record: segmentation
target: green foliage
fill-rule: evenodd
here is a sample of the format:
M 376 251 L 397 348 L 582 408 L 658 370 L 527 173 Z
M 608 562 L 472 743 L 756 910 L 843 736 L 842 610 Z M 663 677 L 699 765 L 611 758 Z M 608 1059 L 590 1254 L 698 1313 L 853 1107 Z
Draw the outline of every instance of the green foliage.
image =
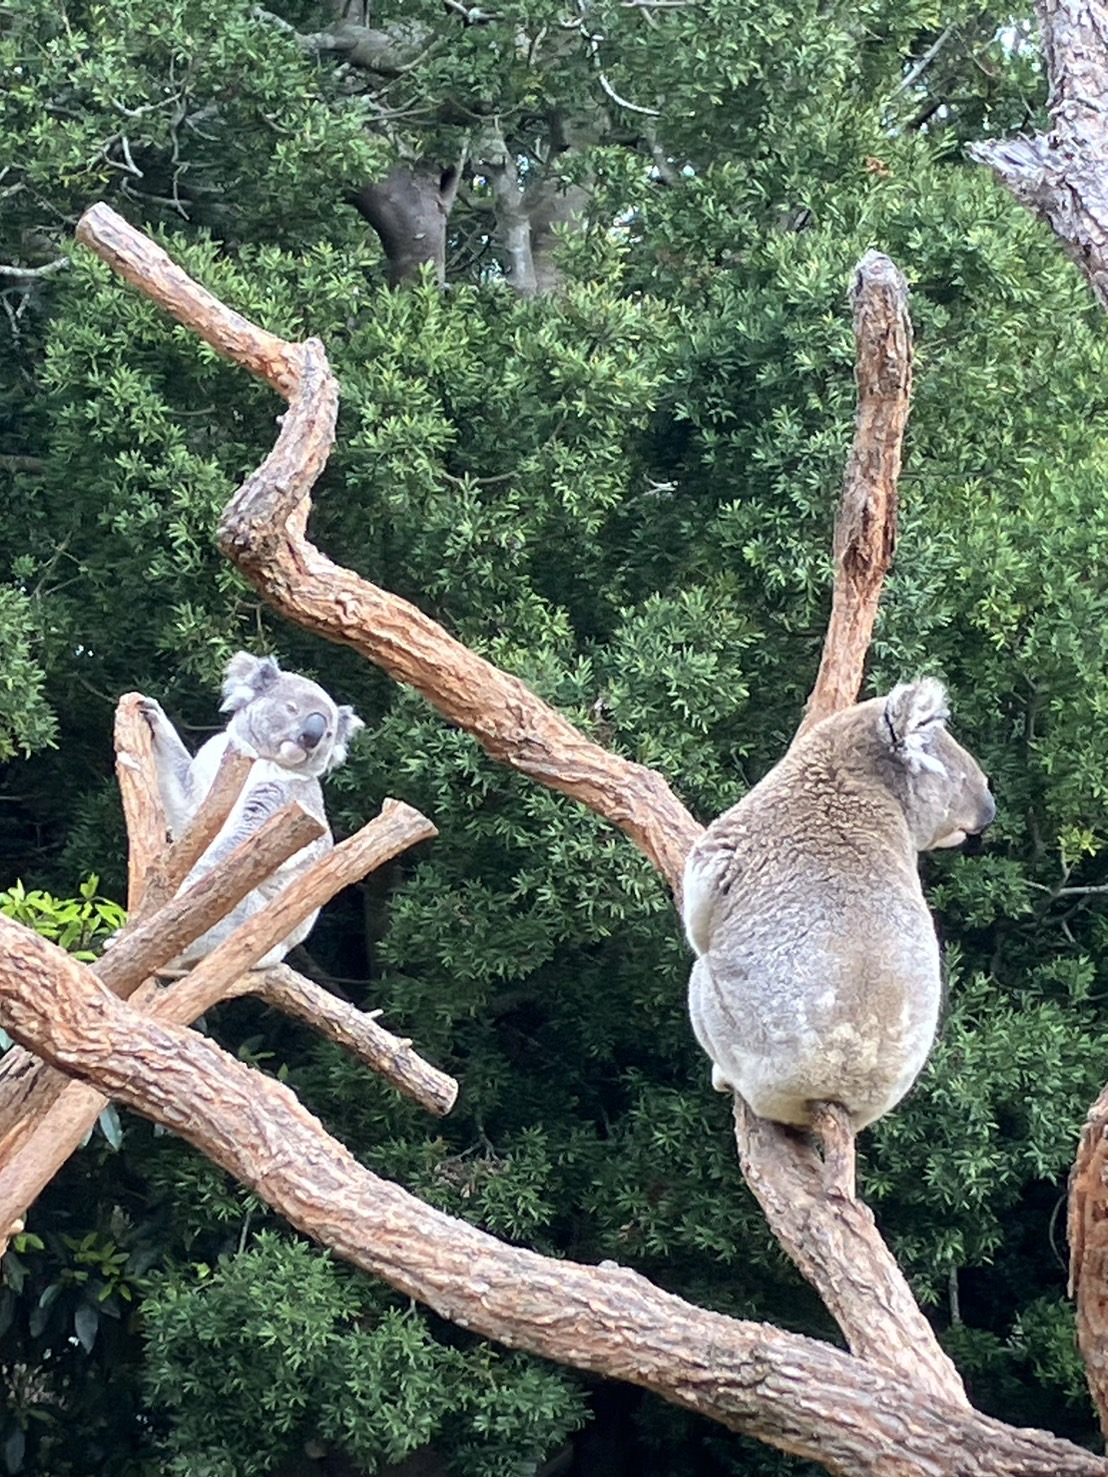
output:
M 518 1472 L 553 1439 L 562 1439 L 582 1422 L 583 1410 L 572 1380 L 565 1373 L 478 1345 L 466 1349 L 438 1342 L 414 1311 L 401 1311 L 386 1291 L 299 1243 L 264 1232 L 248 1250 L 213 1267 L 200 1263 L 152 1278 L 145 1307 L 151 1321 L 146 1377 L 155 1403 L 174 1414 L 168 1471 L 189 1477 L 199 1469 L 212 1474 L 264 1474 L 297 1436 L 337 1443 L 369 1473 L 444 1437 L 464 1458 L 466 1471 L 500 1477 Z
M 79 887 L 79 895 L 75 898 L 59 899 L 42 890 L 27 891 L 19 880 L 0 894 L 0 914 L 25 925 L 84 962 L 95 960 L 106 941 L 126 922 L 126 909 L 99 894 L 99 877 L 91 874 Z
M 11 760 L 18 752 L 26 756 L 55 742 L 56 724 L 44 697 L 45 674 L 34 655 L 36 641 L 29 601 L 22 591 L 0 585 L 0 739 L 0 761 Z
M 271 444 L 278 400 L 133 294 L 69 238 L 73 217 L 95 195 L 123 210 L 224 301 L 282 336 L 321 336 L 343 386 L 338 443 L 317 489 L 313 535 L 332 556 L 412 600 L 614 750 L 659 769 L 705 819 L 739 797 L 787 745 L 815 671 L 827 612 L 833 511 L 854 414 L 853 351 L 845 289 L 858 256 L 878 245 L 909 274 L 918 353 L 898 552 L 873 646 L 868 691 L 925 669 L 950 682 L 957 729 L 991 772 L 1001 811 L 984 856 L 928 860 L 925 878 L 946 939 L 952 994 L 942 1040 L 915 1094 L 864 1138 L 863 1185 L 936 1323 L 988 1409 L 1092 1440 L 1051 1233 L 1079 1123 L 1097 1089 L 1108 1035 L 1104 793 L 1108 762 L 1108 516 L 1104 507 L 1107 326 L 1045 233 L 961 154 L 968 137 L 1035 124 L 1043 82 L 1021 18 L 934 0 L 593 7 L 599 51 L 546 0 L 514 0 L 502 22 L 466 25 L 436 0 L 394 0 L 372 22 L 419 26 L 419 62 L 372 78 L 309 48 L 253 5 L 26 3 L 0 11 L 1 262 L 69 265 L 5 287 L 0 387 L 0 734 L 3 873 L 5 910 L 70 946 L 93 951 L 119 920 L 91 883 L 61 902 L 75 874 L 121 882 L 125 845 L 110 773 L 112 705 L 126 689 L 155 694 L 195 740 L 215 728 L 218 671 L 235 648 L 270 650 L 355 705 L 370 727 L 328 789 L 335 830 L 347 833 L 391 793 L 425 809 L 441 834 L 329 909 L 309 944 L 317 963 L 464 1083 L 460 1107 L 438 1124 L 303 1029 L 239 1001 L 205 1024 L 235 1051 L 286 1079 L 363 1160 L 448 1212 L 560 1256 L 619 1259 L 706 1305 L 831 1337 L 828 1316 L 786 1263 L 738 1178 L 727 1104 L 713 1093 L 683 1012 L 686 955 L 665 889 L 633 846 L 578 806 L 493 764 L 468 738 L 352 655 L 275 621 L 213 549 L 214 524 L 233 487 Z M 653 1401 L 481 1345 L 290 1238 L 255 1197 L 168 1135 L 110 1118 L 44 1195 L 8 1260 L 0 1361 L 19 1413 L 0 1438 L 12 1471 L 266 1471 L 308 1448 L 340 1451 L 367 1471 L 429 1444 L 463 1473 L 527 1473 L 592 1414 L 652 1477 L 800 1470 Z M 455 161 L 490 119 L 592 191 L 588 222 L 561 247 L 565 292 L 521 302 L 455 229 L 447 290 L 385 291 L 380 250 L 342 197 L 398 157 Z M 327 21 L 311 0 L 288 0 L 280 17 L 307 33 Z M 474 181 L 457 219 L 487 220 L 488 186 Z M 659 118 L 623 110 L 600 85 L 607 85 Z

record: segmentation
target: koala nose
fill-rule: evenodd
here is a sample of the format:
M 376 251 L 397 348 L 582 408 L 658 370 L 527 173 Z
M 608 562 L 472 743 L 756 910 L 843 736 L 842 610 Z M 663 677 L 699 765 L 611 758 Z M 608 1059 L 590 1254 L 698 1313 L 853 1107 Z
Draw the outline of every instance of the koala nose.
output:
M 299 736 L 300 745 L 307 750 L 314 750 L 326 732 L 327 722 L 325 715 L 314 711 L 305 718 Z

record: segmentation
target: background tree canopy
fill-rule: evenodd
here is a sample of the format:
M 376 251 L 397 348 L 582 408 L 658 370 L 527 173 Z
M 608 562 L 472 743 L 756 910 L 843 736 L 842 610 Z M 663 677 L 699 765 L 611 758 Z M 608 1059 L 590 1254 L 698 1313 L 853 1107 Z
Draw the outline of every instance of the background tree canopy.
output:
M 926 862 L 952 980 L 948 1022 L 919 1090 L 864 1137 L 859 1184 L 984 1409 L 1093 1443 L 1054 1225 L 1081 1118 L 1101 1085 L 1108 1046 L 1103 905 L 1108 688 L 1104 418 L 1108 335 L 1091 297 L 1050 240 L 961 150 L 965 140 L 1036 124 L 1044 90 L 1025 18 L 934 0 L 767 4 L 759 0 L 399 2 L 366 15 L 315 5 L 0 2 L 0 673 L 0 881 L 79 898 L 81 947 L 111 926 L 89 888 L 121 897 L 124 840 L 111 771 L 111 710 L 124 689 L 154 693 L 197 740 L 214 727 L 218 673 L 233 649 L 271 650 L 354 704 L 369 726 L 329 793 L 340 834 L 394 793 L 431 815 L 441 836 L 333 905 L 309 942 L 310 966 L 463 1079 L 461 1105 L 439 1124 L 294 1024 L 240 1001 L 206 1025 L 266 1071 L 279 1072 L 367 1164 L 498 1235 L 584 1260 L 615 1258 L 708 1306 L 831 1337 L 828 1317 L 785 1260 L 740 1181 L 728 1116 L 684 1019 L 686 954 L 668 896 L 642 856 L 575 804 L 500 769 L 417 700 L 347 653 L 275 621 L 213 549 L 212 530 L 232 487 L 271 442 L 277 402 L 70 247 L 76 215 L 98 197 L 153 231 L 222 298 L 285 337 L 322 336 L 344 389 L 338 447 L 317 493 L 316 539 L 335 558 L 408 597 L 616 749 L 661 769 L 704 820 L 735 800 L 787 745 L 817 664 L 829 590 L 829 535 L 854 405 L 847 274 L 867 247 L 888 251 L 912 281 L 918 373 L 902 490 L 902 539 L 872 650 L 872 690 L 924 669 L 949 681 L 958 731 L 989 768 L 1001 811 L 984 856 Z M 0 1289 L 1 1464 L 19 1473 L 347 1473 L 382 1470 L 419 1450 L 429 1471 L 775 1475 L 800 1467 L 658 1402 L 470 1339 L 309 1247 L 198 1155 L 140 1120 L 111 1114 L 36 1205 Z M 67 928 L 63 903 L 8 894 L 5 906 Z

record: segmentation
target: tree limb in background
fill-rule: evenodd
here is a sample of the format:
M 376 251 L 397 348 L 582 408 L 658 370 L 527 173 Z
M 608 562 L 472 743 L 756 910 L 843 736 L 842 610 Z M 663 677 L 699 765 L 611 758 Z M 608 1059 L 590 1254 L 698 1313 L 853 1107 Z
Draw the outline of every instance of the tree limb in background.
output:
M 1049 224 L 1063 247 L 1088 279 L 1102 307 L 1108 309 L 1108 103 L 1108 82 L 1105 71 L 1108 54 L 1108 15 L 1101 0 L 1037 0 L 1041 43 L 1050 82 L 1050 132 L 1041 135 L 978 142 L 968 146 L 969 156 L 992 169 L 1020 203 Z
M 510 1246 L 466 1223 L 438 1211 L 361 1166 L 281 1084 L 243 1065 L 205 1037 L 146 1018 L 105 990 L 86 967 L 17 923 L 0 918 L 0 1023 L 53 1062 L 179 1133 L 314 1239 L 461 1326 L 516 1348 L 636 1385 L 784 1450 L 854 1477 L 1107 1477 L 1108 1461 L 1046 1433 L 1016 1429 L 953 1404 L 824 1343 L 696 1308 L 619 1266 L 588 1267 Z
M 1102 0 L 1039 0 L 1036 7 L 1050 86 L 1051 131 L 1042 135 L 970 144 L 969 155 L 992 169 L 1023 205 L 1049 224 L 1062 245 L 1090 283 L 1102 308 L 1108 309 L 1108 12 Z M 1104 1434 L 1108 1438 L 1108 1183 L 1108 1087 L 1089 1110 L 1070 1180 L 1068 1222 L 1070 1245 L 1069 1287 L 1076 1304 L 1077 1337 L 1091 1394 Z
M 903 439 L 909 413 L 912 371 L 912 333 L 907 304 L 908 288 L 902 273 L 889 258 L 872 250 L 859 261 L 851 288 L 856 348 L 857 407 L 854 440 L 848 462 L 834 537 L 835 574 L 832 607 L 819 671 L 797 738 L 822 719 L 857 701 L 884 580 L 893 558 L 897 531 L 897 494 Z

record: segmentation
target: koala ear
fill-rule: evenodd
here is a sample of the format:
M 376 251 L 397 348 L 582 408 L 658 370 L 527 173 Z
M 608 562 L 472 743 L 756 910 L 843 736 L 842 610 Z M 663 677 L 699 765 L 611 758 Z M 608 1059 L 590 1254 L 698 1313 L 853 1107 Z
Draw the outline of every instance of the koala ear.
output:
M 886 697 L 883 710 L 883 723 L 890 748 L 914 775 L 924 770 L 944 776 L 946 771 L 940 760 L 931 752 L 936 738 L 944 729 L 949 712 L 945 687 L 935 678 L 921 678 L 914 682 L 898 685 Z
M 335 741 L 328 766 L 328 772 L 342 764 L 347 756 L 349 742 L 357 732 L 365 726 L 363 721 L 355 713 L 351 706 L 344 705 L 337 708 L 338 716 Z
M 223 700 L 220 707 L 220 712 L 237 711 L 246 706 L 275 682 L 281 673 L 276 659 L 270 656 L 259 658 L 245 652 L 239 652 L 232 657 L 227 665 L 222 686 Z

